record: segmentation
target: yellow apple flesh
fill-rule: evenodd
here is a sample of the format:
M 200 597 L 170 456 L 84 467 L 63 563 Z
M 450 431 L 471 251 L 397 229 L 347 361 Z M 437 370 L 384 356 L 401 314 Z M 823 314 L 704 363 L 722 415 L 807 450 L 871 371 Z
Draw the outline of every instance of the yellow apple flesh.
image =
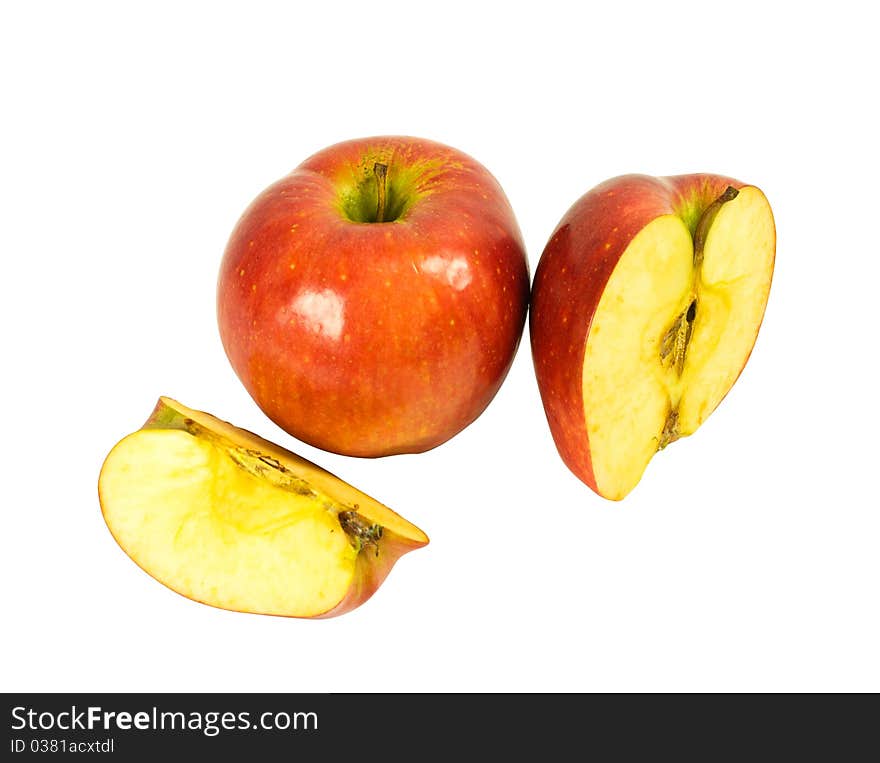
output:
M 335 616 L 351 610 L 372 596 L 400 555 L 429 543 L 426 534 L 384 505 L 311 462 L 249 432 L 163 396 L 144 427 L 121 440 L 106 457 L 99 479 L 99 497 L 106 524 L 123 550 L 150 575 L 185 597 L 227 610 L 307 618 Z

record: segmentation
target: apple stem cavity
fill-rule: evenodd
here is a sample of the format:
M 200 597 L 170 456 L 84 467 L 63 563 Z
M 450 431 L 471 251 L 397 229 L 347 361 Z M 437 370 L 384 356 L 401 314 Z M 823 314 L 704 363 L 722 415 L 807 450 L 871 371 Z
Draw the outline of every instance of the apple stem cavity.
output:
M 386 191 L 387 165 L 378 162 L 374 164 L 373 169 L 377 184 L 377 203 L 376 222 L 380 223 L 384 222 L 386 202 Z

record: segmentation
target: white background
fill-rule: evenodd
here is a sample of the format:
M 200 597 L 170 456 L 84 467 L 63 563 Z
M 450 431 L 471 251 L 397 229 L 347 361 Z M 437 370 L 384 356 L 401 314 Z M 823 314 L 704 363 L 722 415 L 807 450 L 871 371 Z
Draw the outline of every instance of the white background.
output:
M 564 4 L 398 3 L 369 3 L 6 3 L 0 16 L 3 431 L 2 568 L 3 589 L 2 688 L 8 691 L 855 691 L 880 689 L 880 503 L 878 499 L 878 189 L 877 46 L 861 4 L 733 2 Z M 731 393 L 700 431 L 658 455 L 633 493 L 618 505 L 597 497 L 568 471 L 555 452 L 537 392 L 527 333 L 505 385 L 481 418 L 454 439 L 427 454 L 364 460 L 328 454 L 298 442 L 274 426 L 252 402 L 225 359 L 215 321 L 215 282 L 223 247 L 237 217 L 256 194 L 313 152 L 339 140 L 393 132 L 428 137 L 458 147 L 488 166 L 506 190 L 524 233 L 532 274 L 548 235 L 569 205 L 596 183 L 621 173 L 721 172 L 762 187 L 774 208 L 778 231 L 776 272 L 765 320 L 751 360 Z M 428 532 L 431 544 L 403 558 L 373 598 L 342 618 L 313 621 L 230 613 L 188 601 L 145 575 L 115 545 L 101 518 L 95 485 L 103 458 L 116 441 L 141 425 L 161 393 L 210 412 L 295 450 L 377 497 Z

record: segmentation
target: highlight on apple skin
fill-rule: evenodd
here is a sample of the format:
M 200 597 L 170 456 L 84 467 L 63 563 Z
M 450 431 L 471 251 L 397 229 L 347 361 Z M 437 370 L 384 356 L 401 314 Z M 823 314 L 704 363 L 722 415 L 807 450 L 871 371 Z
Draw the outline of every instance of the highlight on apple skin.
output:
M 568 468 L 595 492 L 610 500 L 622 500 L 638 483 L 654 454 L 679 438 L 692 434 L 719 405 L 739 376 L 753 349 L 767 304 L 774 266 L 776 238 L 773 214 L 765 196 L 757 187 L 720 175 L 696 174 L 667 177 L 626 175 L 610 179 L 585 194 L 566 212 L 547 242 L 536 269 L 529 316 L 530 338 L 535 372 L 550 431 L 558 451 Z
M 428 543 L 427 535 L 392 510 L 321 467 L 250 432 L 162 396 L 145 425 L 116 444 L 105 459 L 99 478 L 99 498 L 104 520 L 117 543 L 134 562 L 155 579 L 189 599 L 233 611 L 303 618 L 327 618 L 347 613 L 371 598 L 401 556 Z
M 483 165 L 457 149 L 425 139 L 402 136 L 382 136 L 342 142 L 319 151 L 260 194 L 244 212 L 230 236 L 219 272 L 217 303 L 220 336 L 231 365 L 254 401 L 280 428 L 309 445 L 345 455 L 372 457 L 425 451 L 443 443 L 474 421 L 494 398 L 511 366 L 525 326 L 530 282 L 528 263 L 518 223 L 501 186 Z

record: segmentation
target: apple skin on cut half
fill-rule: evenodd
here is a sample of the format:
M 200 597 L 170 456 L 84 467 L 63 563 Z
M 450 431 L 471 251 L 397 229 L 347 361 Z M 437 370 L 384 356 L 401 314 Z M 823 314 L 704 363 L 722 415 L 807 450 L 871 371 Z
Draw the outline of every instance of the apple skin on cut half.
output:
M 693 433 L 720 403 L 739 376 L 755 343 L 768 299 L 775 258 L 775 224 L 769 203 L 759 188 L 719 175 L 696 174 L 668 177 L 626 175 L 608 180 L 582 196 L 567 212 L 550 237 L 536 269 L 530 311 L 530 337 L 535 372 L 550 431 L 562 460 L 578 478 L 604 498 L 620 500 L 636 486 L 653 454 L 675 440 Z
M 530 281 L 526 252 L 514 213 L 498 181 L 479 162 L 457 149 L 426 139 L 403 136 L 380 136 L 347 141 L 324 148 L 258 195 L 242 214 L 228 240 L 218 276 L 217 313 L 220 336 L 231 366 L 259 408 L 286 432 L 315 447 L 345 455 L 371 457 L 423 452 L 444 443 L 475 420 L 494 398 L 511 366 L 525 327 Z
M 163 396 L 142 428 L 119 441 L 104 460 L 99 479 L 99 498 L 106 525 L 121 548 L 149 575 L 187 598 L 227 610 L 303 618 L 325 618 L 349 612 L 371 597 L 403 554 L 428 544 L 427 535 L 392 510 L 322 468 L 281 447 L 201 411 L 193 410 Z

